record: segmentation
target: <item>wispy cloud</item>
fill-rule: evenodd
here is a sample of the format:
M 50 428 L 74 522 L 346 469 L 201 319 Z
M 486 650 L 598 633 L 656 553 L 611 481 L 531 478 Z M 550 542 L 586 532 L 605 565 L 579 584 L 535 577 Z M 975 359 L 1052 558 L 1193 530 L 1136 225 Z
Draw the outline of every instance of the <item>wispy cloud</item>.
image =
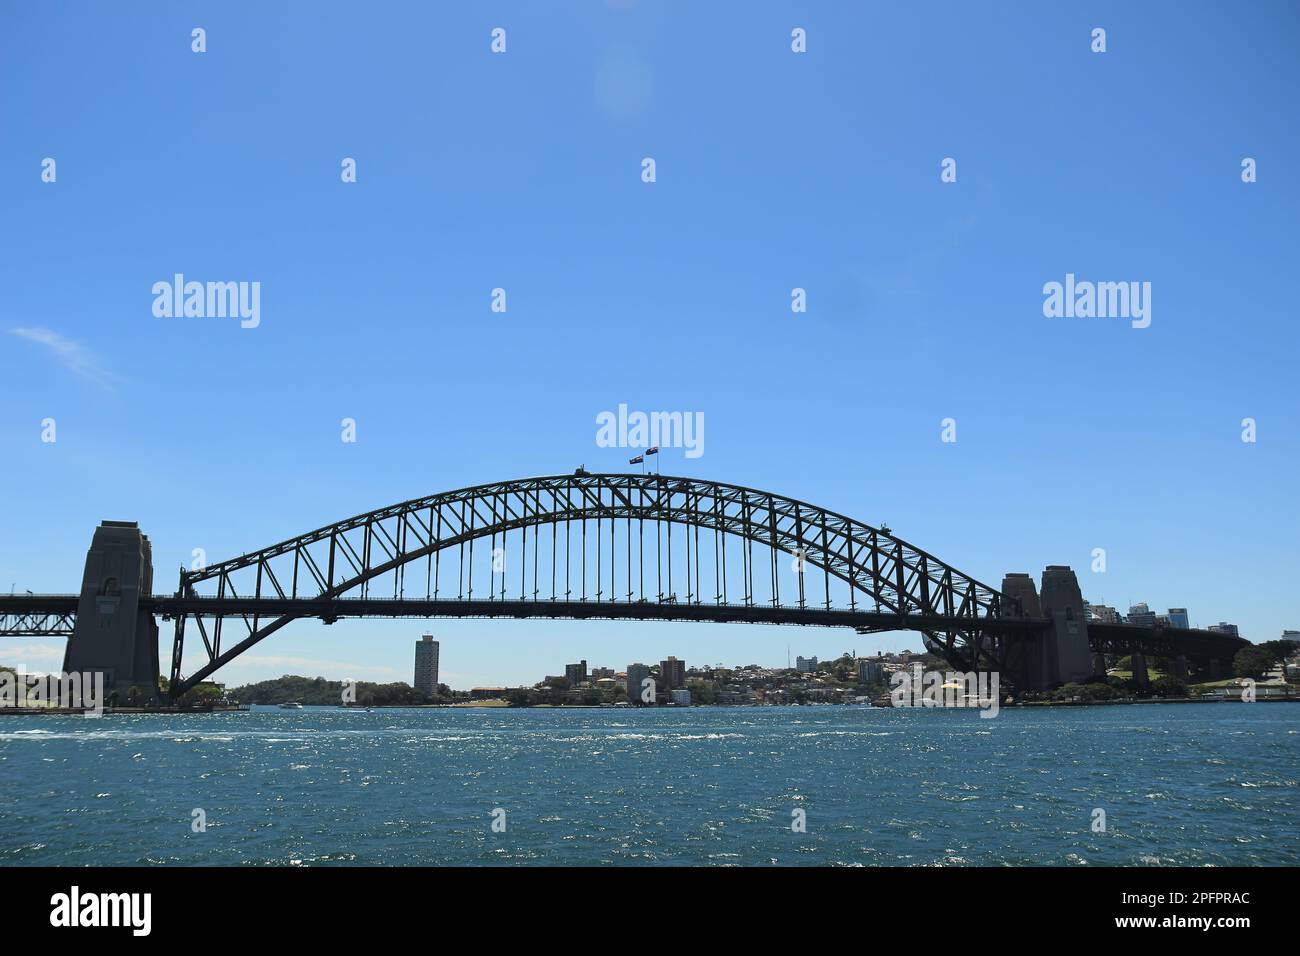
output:
M 11 334 L 44 348 L 61 364 L 74 374 L 103 387 L 111 389 L 121 380 L 106 368 L 99 356 L 79 342 L 68 338 L 53 330 L 42 327 L 21 327 L 8 330 Z

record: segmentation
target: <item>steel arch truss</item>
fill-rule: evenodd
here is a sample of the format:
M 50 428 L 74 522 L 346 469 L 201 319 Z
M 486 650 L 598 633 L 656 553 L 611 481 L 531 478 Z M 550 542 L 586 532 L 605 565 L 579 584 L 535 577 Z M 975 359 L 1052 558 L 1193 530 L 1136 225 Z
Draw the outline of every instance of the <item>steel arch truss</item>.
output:
M 171 675 L 175 696 L 294 619 L 390 613 L 394 616 L 439 616 L 450 605 L 460 617 L 473 610 L 487 615 L 661 617 L 709 620 L 762 620 L 844 624 L 861 620 L 868 629 L 918 629 L 951 651 L 1003 615 L 1011 599 L 880 528 L 790 498 L 729 484 L 653 474 L 590 474 L 580 470 L 574 474 L 492 483 L 419 498 L 348 519 L 229 561 L 181 573 Z M 187 679 L 179 674 L 187 620 L 203 641 L 207 662 Z M 233 644 L 224 632 L 237 627 Z

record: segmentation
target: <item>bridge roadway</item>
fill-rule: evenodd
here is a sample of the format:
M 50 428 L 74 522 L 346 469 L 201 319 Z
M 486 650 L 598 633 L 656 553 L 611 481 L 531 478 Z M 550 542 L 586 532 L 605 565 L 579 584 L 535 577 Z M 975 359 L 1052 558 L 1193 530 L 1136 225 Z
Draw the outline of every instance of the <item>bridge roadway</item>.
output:
M 215 597 L 152 595 L 140 599 L 140 609 L 169 620 L 182 615 L 213 617 L 228 616 L 314 618 L 330 623 L 343 618 L 542 618 L 580 620 L 661 620 L 668 621 L 783 624 L 810 626 L 851 627 L 863 633 L 907 630 L 936 631 L 969 627 L 969 622 L 939 615 L 881 613 L 850 609 L 708 603 L 491 599 L 292 598 Z M 1228 661 L 1248 641 L 1227 634 L 1203 630 L 1091 622 L 1087 625 L 1090 649 L 1095 653 L 1143 653 L 1147 655 Z M 23 595 L 0 595 L 0 636 L 68 636 L 77 616 L 78 594 Z M 1046 618 L 1007 617 L 981 620 L 981 629 L 992 633 L 1034 635 L 1051 625 Z
M 732 622 L 850 627 L 865 631 L 900 630 L 943 630 L 969 627 L 969 619 L 930 614 L 899 614 L 831 608 L 662 601 L 587 601 L 498 599 L 312 598 L 177 596 L 153 595 L 140 598 L 139 608 L 169 620 L 184 615 L 211 617 L 260 617 L 288 615 L 297 618 L 317 618 L 327 622 L 354 617 L 425 618 L 529 618 Z M 0 596 L 0 636 L 20 636 L 8 630 L 20 619 L 63 618 L 75 621 L 79 595 L 53 594 L 45 595 Z M 987 630 L 1002 633 L 1034 633 L 1049 625 L 1046 619 L 1008 618 L 982 621 Z M 44 636 L 53 636 L 49 630 L 39 632 Z

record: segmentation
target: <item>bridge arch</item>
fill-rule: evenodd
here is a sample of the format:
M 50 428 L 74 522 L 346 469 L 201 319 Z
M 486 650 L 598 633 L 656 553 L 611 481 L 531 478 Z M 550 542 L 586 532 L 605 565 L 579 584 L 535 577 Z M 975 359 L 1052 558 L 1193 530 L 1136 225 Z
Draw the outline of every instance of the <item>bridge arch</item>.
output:
M 293 620 L 317 616 L 329 621 L 347 615 L 598 617 L 816 623 L 856 626 L 863 630 L 915 629 L 951 657 L 958 642 L 1018 613 L 1014 600 L 883 529 L 809 503 L 757 489 L 694 478 L 648 474 L 592 474 L 580 469 L 574 473 L 484 484 L 417 498 L 359 515 L 198 570 L 181 570 L 171 676 L 174 697 Z M 207 653 L 207 662 L 187 678 L 179 673 L 187 622 L 194 624 Z M 231 622 L 244 629 L 223 648 L 223 632 Z M 444 564 L 455 566 L 455 598 L 444 573 Z M 652 553 L 655 581 L 647 593 L 647 562 Z M 654 526 L 654 545 L 647 543 L 646 527 Z

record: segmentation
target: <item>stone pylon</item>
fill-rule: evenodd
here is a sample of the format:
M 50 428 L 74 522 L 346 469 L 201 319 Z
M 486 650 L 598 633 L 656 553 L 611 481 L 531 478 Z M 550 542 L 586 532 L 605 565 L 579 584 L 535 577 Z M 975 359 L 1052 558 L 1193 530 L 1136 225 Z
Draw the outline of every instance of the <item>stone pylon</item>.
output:
M 1041 597 L 1044 614 L 1052 621 L 1045 646 L 1050 687 L 1069 682 L 1086 680 L 1093 672 L 1083 597 L 1075 573 L 1067 566 L 1047 566 L 1042 575 Z
M 103 672 L 105 695 L 116 695 L 116 702 L 124 705 L 133 686 L 145 701 L 158 698 L 158 628 L 151 612 L 140 608 L 140 599 L 152 594 L 152 559 L 150 542 L 135 522 L 105 521 L 96 529 L 86 560 L 75 625 L 66 647 L 63 669 L 67 673 Z
M 1039 635 L 1014 639 L 1008 655 L 1010 674 L 1020 688 L 1027 690 L 1046 690 L 1068 682 L 1087 679 L 1093 671 L 1093 663 L 1089 648 L 1083 598 L 1074 572 L 1067 566 L 1050 566 L 1043 572 L 1041 596 L 1028 573 L 1008 573 L 1003 579 L 1001 591 L 1020 602 L 1021 617 L 1048 618 L 1051 624 Z
M 1009 672 L 1002 677 L 1022 690 L 1040 690 L 1046 687 L 1042 670 L 1040 641 L 1036 638 L 1023 635 L 1008 635 L 1005 639 L 1007 643 L 1006 666 Z M 1002 609 L 1005 615 L 1040 619 L 1043 615 L 1035 583 L 1030 574 L 1022 572 L 1012 572 L 1004 576 L 1001 588 L 1002 592 L 1019 602 L 1019 614 L 1015 613 L 1010 607 Z

